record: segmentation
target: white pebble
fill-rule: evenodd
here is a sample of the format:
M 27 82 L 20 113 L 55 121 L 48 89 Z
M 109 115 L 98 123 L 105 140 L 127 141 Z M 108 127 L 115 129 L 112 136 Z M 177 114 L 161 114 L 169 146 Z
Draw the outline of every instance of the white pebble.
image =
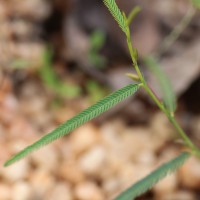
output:
M 179 191 L 177 192 L 165 194 L 162 195 L 164 196 L 160 196 L 156 197 L 156 200 L 162 200 L 160 199 L 165 200 L 196 200 L 196 199 L 195 195 L 190 192 L 186 191 Z
M 48 196 L 47 200 L 72 200 L 74 199 L 73 197 L 73 193 L 72 195 L 71 189 L 69 185 L 65 183 L 57 183 L 53 189 L 49 194 L 49 198 Z
M 11 199 L 11 189 L 8 185 L 4 184 L 0 184 L 0 200 L 6 200 Z
M 79 128 L 71 135 L 70 140 L 72 147 L 73 150 L 75 154 L 77 154 L 82 153 L 90 148 L 94 145 L 99 141 L 99 134 L 100 136 L 98 129 L 97 129 L 93 126 L 90 124 L 85 124 L 85 125 Z
M 103 184 L 103 189 L 108 196 L 110 196 L 114 194 L 118 193 L 118 192 L 120 188 L 120 183 L 118 179 L 113 177 L 114 178 L 111 178 L 107 180 L 105 180 L 105 182 Z
M 24 160 L 22 160 L 8 167 L 1 170 L 1 173 L 3 177 L 7 180 L 11 182 L 13 182 L 17 181 L 22 180 L 28 177 L 29 175 L 30 168 L 29 167 L 28 162 L 25 158 Z
M 180 172 L 179 175 L 180 180 L 183 186 L 193 189 L 200 189 L 200 162 L 197 158 L 193 157 L 192 157 L 185 163 L 179 171 Z
M 31 158 L 34 164 L 39 168 L 43 167 L 47 170 L 52 171 L 56 170 L 57 167 L 59 163 L 58 155 L 56 149 L 51 145 L 50 145 L 43 148 L 38 151 L 34 152 L 31 156 Z
M 98 175 L 99 173 L 103 168 L 105 164 L 106 160 L 106 154 L 105 149 L 101 146 L 96 146 L 82 156 L 79 161 L 80 167 L 84 172 L 90 175 Z
M 52 190 L 55 185 L 55 180 L 51 173 L 44 168 L 41 168 L 36 170 L 31 174 L 32 178 L 31 176 L 30 182 L 34 191 L 36 196 L 43 198 L 45 194 L 46 193 Z
M 12 190 L 12 200 L 26 200 L 31 199 L 31 198 L 33 194 L 33 192 L 30 186 L 31 185 L 29 185 L 25 182 L 17 182 L 19 183 L 15 184 Z
M 58 173 L 60 177 L 69 182 L 73 184 L 76 184 L 84 180 L 85 179 L 85 175 L 77 164 L 76 162 L 69 162 L 65 161 L 67 162 L 62 163 L 59 169 L 58 168 Z
M 172 174 L 166 177 L 160 181 L 155 185 L 154 190 L 157 196 L 161 196 L 167 194 L 169 194 L 173 192 L 177 189 L 178 182 L 177 180 L 177 176 L 175 172 L 174 174 Z
M 80 184 L 75 187 L 75 195 L 78 200 L 105 200 L 101 191 L 100 188 L 97 187 L 94 183 L 90 182 L 85 182 Z

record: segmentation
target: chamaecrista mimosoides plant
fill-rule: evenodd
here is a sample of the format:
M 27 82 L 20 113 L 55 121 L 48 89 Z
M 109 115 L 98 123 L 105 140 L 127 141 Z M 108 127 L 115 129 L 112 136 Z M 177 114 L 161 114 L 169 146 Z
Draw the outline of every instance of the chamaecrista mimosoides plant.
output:
M 127 42 L 128 47 L 133 64 L 133 68 L 134 67 L 137 74 L 127 74 L 137 83 L 130 84 L 120 89 L 104 98 L 96 103 L 90 107 L 81 112 L 74 117 L 64 123 L 51 132 L 44 136 L 40 139 L 31 145 L 27 147 L 15 155 L 3 165 L 8 166 L 12 164 L 26 156 L 30 153 L 44 146 L 65 135 L 70 133 L 71 131 L 106 111 L 128 97 L 134 94 L 138 89 L 143 88 L 149 95 L 155 103 L 160 109 L 168 118 L 179 134 L 182 138 L 185 145 L 188 149 L 188 151 L 182 153 L 178 156 L 167 163 L 164 164 L 148 175 L 136 183 L 116 197 L 115 200 L 132 200 L 144 193 L 155 185 L 159 181 L 169 174 L 173 172 L 179 168 L 191 155 L 200 156 L 200 152 L 199 150 L 188 137 L 180 126 L 175 119 L 174 114 L 176 108 L 175 97 L 170 88 L 168 81 L 163 73 L 156 67 L 153 68 L 154 71 L 161 80 L 162 78 L 161 87 L 164 90 L 163 101 L 160 101 L 148 85 L 144 77 L 141 72 L 137 62 L 137 50 L 132 47 L 131 37 L 130 30 L 129 26 L 137 13 L 139 12 L 140 8 L 138 7 L 134 8 L 128 16 L 128 17 L 119 9 L 115 1 L 116 0 L 104 0 L 104 5 L 105 4 L 116 21 L 126 36 Z M 157 64 L 152 60 L 148 60 L 149 65 L 153 66 Z

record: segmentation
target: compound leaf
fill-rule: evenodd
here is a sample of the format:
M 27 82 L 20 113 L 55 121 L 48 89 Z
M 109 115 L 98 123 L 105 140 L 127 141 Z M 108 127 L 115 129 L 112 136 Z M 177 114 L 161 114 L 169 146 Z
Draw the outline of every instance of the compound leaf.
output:
M 139 88 L 141 86 L 138 84 L 130 84 L 120 89 L 104 98 L 96 103 L 90 107 L 81 112 L 77 115 L 64 123 L 51 132 L 44 136 L 40 139 L 31 145 L 27 147 L 14 156 L 4 164 L 4 166 L 8 166 L 24 157 L 35 150 L 40 148 L 69 133 L 73 130 L 104 112 L 114 106 L 118 103 L 135 93 Z
M 150 57 L 146 57 L 144 61 L 145 61 L 145 63 L 150 69 L 157 79 L 159 81 L 160 87 L 162 91 L 163 95 L 163 99 L 164 103 L 168 110 L 173 114 L 176 108 L 176 98 L 174 93 L 173 90 L 170 80 L 168 78 L 162 70 L 158 63 L 154 57 L 148 56 Z
M 115 1 L 116 0 L 103 0 L 104 3 L 107 7 L 114 18 L 117 22 L 124 33 L 126 33 L 126 20 L 123 15 L 119 8 L 118 7 Z
M 138 182 L 126 190 L 117 197 L 116 196 L 115 200 L 133 200 L 137 197 L 146 192 L 150 189 L 158 182 L 165 177 L 173 172 L 175 172 L 178 168 L 182 166 L 186 160 L 190 157 L 190 154 L 185 152 L 179 155 L 179 156 L 158 168 L 154 171 Z

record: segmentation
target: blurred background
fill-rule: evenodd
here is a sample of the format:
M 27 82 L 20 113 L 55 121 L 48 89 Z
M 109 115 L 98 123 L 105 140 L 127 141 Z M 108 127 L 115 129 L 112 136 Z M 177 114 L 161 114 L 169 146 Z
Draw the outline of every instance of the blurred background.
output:
M 126 45 L 125 37 L 103 4 L 102 0 L 0 0 L 0 200 L 105 200 L 112 199 L 131 184 L 148 174 L 160 164 L 176 156 L 183 148 L 176 132 L 164 115 L 157 108 L 143 90 L 96 119 L 86 124 L 59 140 L 32 154 L 25 159 L 8 168 L 3 168 L 3 164 L 9 157 L 36 140 L 46 133 L 111 92 L 132 82 L 124 73 L 134 72 Z M 141 6 L 142 10 L 135 19 L 131 27 L 132 31 L 133 46 L 138 49 L 141 69 L 149 84 L 160 96 L 158 84 L 155 79 L 143 62 L 146 56 L 158 54 L 159 64 L 169 77 L 171 81 L 178 100 L 177 119 L 193 141 L 200 147 L 200 13 L 198 9 L 194 8 L 189 0 L 117 0 L 119 7 L 127 13 L 136 5 Z M 158 184 L 139 200 L 195 200 L 200 199 L 200 161 L 192 157 L 178 172 L 166 178 Z M 174 27 L 176 32 L 169 36 Z M 178 24 L 182 27 L 175 28 Z

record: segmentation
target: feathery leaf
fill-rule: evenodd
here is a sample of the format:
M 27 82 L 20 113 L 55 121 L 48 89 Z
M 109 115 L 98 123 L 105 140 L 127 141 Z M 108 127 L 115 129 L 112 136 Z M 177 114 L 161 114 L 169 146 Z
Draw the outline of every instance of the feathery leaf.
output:
M 122 13 L 118 7 L 115 1 L 116 0 L 103 0 L 104 3 L 107 7 L 114 18 L 117 22 L 124 33 L 126 33 L 126 25 L 127 27 L 126 21 Z
M 148 175 L 126 190 L 117 197 L 116 196 L 115 200 L 133 200 L 137 197 L 146 192 L 150 189 L 158 182 L 165 177 L 175 171 L 184 164 L 184 163 L 190 156 L 190 154 L 185 152 L 179 155 L 179 156 L 172 160 L 167 163 L 164 164 Z
M 90 107 L 81 112 L 74 117 L 64 123 L 51 132 L 44 136 L 42 138 L 31 145 L 27 147 L 14 156 L 4 164 L 4 166 L 8 166 L 24 157 L 28 154 L 35 150 L 40 148 L 45 145 L 46 145 L 63 136 L 90 120 L 96 117 L 102 113 L 109 109 L 121 101 L 125 99 L 133 94 L 139 89 L 140 85 L 138 84 L 130 84 L 120 89 L 104 98 L 96 103 Z
M 155 76 L 159 82 L 160 83 L 160 87 L 162 91 L 163 95 L 163 100 L 165 105 L 171 113 L 175 113 L 174 112 L 176 108 L 176 98 L 174 93 L 173 90 L 170 80 L 168 78 L 162 70 L 155 58 L 154 58 L 150 56 L 144 59 L 145 64 L 146 64 Z

